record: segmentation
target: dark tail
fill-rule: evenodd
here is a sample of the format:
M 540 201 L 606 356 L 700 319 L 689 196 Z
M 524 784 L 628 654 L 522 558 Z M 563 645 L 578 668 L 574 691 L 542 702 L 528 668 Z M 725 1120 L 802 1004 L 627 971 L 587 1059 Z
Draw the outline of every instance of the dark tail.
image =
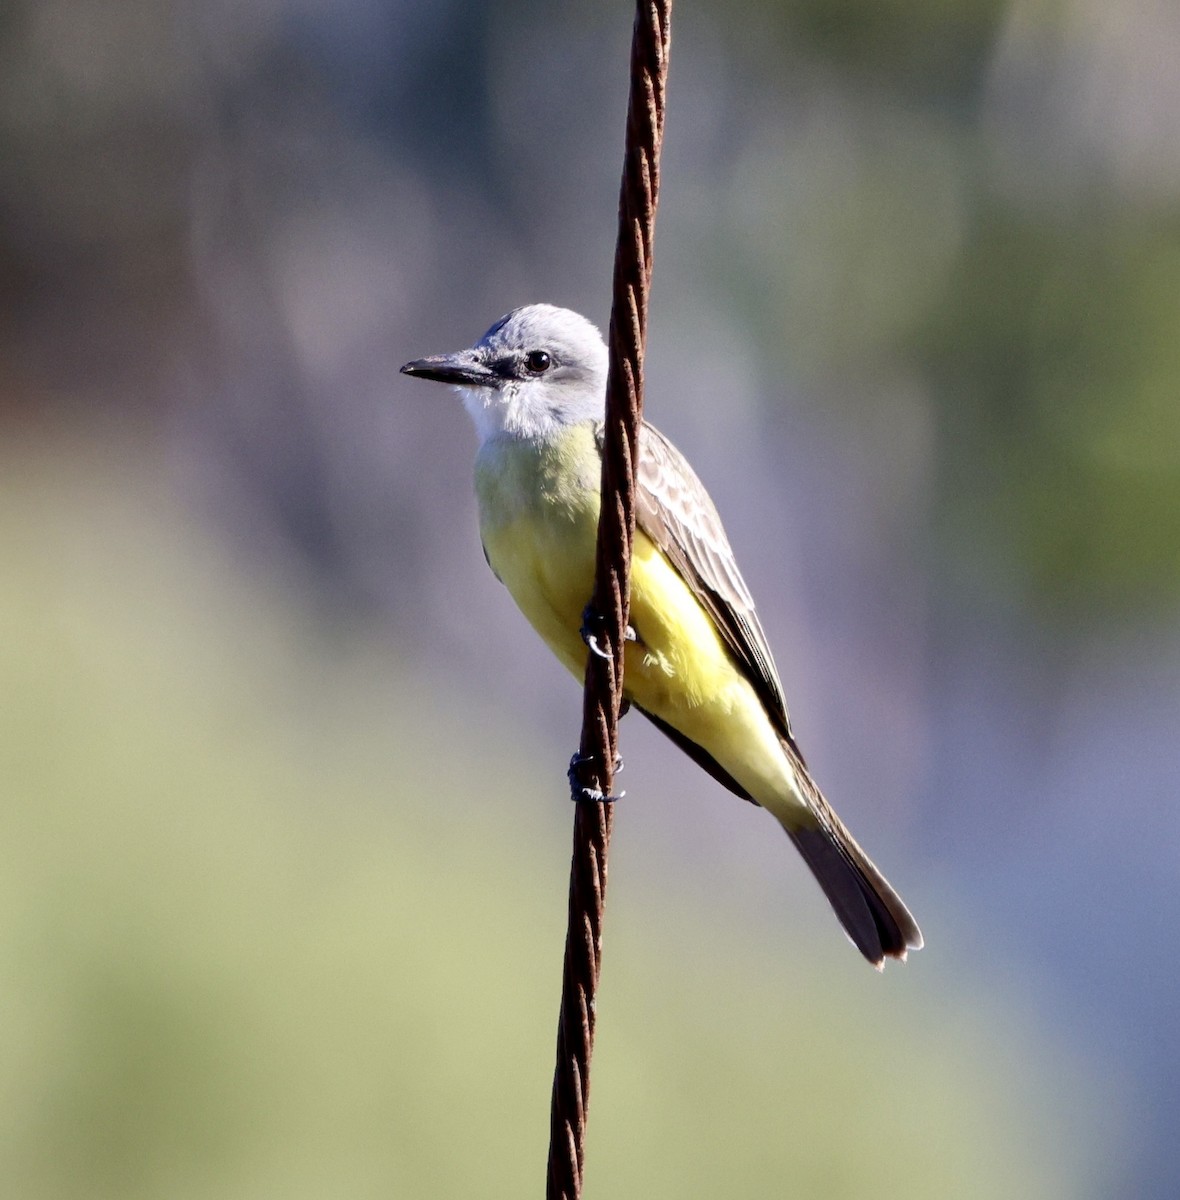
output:
M 787 750 L 817 818 L 815 826 L 784 827 L 823 890 L 849 938 L 869 962 L 881 970 L 886 956 L 904 961 L 908 951 L 923 947 L 922 933 L 902 900 L 860 847 L 817 789 L 793 745 Z

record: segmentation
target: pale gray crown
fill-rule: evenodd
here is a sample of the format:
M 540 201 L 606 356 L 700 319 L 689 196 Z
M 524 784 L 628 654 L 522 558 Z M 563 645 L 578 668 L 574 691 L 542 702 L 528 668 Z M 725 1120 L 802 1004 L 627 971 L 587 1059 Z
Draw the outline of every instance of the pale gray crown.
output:
M 552 384 L 567 382 L 605 389 L 607 366 L 607 351 L 599 330 L 583 316 L 570 310 L 544 304 L 535 304 L 514 309 L 495 322 L 474 349 L 484 353 L 486 363 L 500 381 L 523 380 L 540 380 Z M 532 355 L 547 355 L 550 361 L 547 367 L 539 371 L 529 360 Z

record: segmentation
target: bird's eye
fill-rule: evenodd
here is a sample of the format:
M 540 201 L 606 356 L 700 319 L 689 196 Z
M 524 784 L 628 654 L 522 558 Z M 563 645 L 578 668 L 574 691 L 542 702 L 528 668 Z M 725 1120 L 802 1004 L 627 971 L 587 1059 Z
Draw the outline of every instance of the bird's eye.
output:
M 525 359 L 525 366 L 530 373 L 537 374 L 543 373 L 551 366 L 551 358 L 547 352 L 540 350 L 535 350 L 528 353 Z

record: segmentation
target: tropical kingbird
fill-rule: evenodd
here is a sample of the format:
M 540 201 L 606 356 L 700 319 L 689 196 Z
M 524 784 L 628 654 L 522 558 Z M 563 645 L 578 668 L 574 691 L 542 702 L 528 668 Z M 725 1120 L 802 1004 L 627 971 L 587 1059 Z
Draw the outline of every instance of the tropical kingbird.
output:
M 773 658 L 716 509 L 688 462 L 656 429 L 645 423 L 641 432 L 628 639 L 625 649 L 623 696 L 710 774 L 735 794 L 764 807 L 779 821 L 814 874 L 852 942 L 878 968 L 888 955 L 901 960 L 923 944 L 921 933 L 902 900 L 854 840 L 813 782 L 796 742 Z M 608 354 L 597 328 L 573 311 L 533 304 L 505 314 L 471 349 L 407 362 L 401 372 L 455 386 L 480 436 L 474 476 L 481 538 L 488 563 L 546 644 L 579 680 L 584 676 L 588 650 L 582 617 L 592 590 L 601 481 L 601 452 Z

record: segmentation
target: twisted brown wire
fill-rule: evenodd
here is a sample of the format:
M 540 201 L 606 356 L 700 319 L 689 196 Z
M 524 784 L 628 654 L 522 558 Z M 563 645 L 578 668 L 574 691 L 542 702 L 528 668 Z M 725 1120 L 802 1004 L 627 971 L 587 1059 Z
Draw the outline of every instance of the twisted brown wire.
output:
M 602 506 L 598 530 L 593 608 L 604 623 L 598 641 L 607 657 L 589 653 L 585 683 L 583 721 L 575 783 L 575 812 L 562 997 L 552 1098 L 547 1200 L 577 1200 L 582 1190 L 591 1060 L 596 1023 L 595 1000 L 599 977 L 608 852 L 613 820 L 612 803 L 580 798 L 579 785 L 610 797 L 617 751 L 625 634 L 628 623 L 631 550 L 635 526 L 635 474 L 642 417 L 644 352 L 665 105 L 671 0 L 638 1 L 631 53 L 631 77 L 608 343 L 610 354 L 603 455 Z

